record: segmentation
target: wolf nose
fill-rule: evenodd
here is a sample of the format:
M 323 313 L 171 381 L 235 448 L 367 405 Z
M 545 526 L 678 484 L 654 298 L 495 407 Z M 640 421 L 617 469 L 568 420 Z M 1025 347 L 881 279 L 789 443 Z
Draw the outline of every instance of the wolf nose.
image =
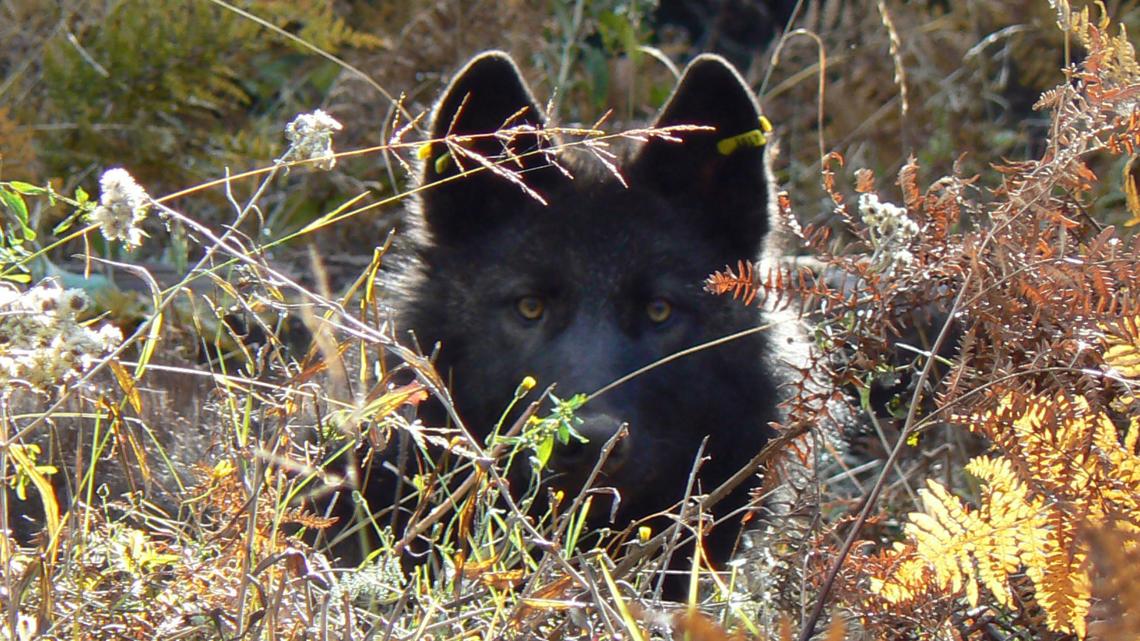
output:
M 560 445 L 554 452 L 555 464 L 560 471 L 587 474 L 596 464 L 608 441 L 621 429 L 623 422 L 616 418 L 605 414 L 579 414 L 580 424 L 576 426 L 578 433 L 587 440 L 583 442 L 573 438 L 565 445 Z M 623 464 L 627 457 L 629 439 L 627 435 L 616 443 L 606 459 L 605 468 L 611 472 Z

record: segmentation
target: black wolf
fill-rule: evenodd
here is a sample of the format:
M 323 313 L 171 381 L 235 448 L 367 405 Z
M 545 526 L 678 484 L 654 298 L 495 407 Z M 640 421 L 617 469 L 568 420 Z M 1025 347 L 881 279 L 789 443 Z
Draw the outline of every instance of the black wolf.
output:
M 488 436 L 523 377 L 534 376 L 540 385 L 556 384 L 560 396 L 593 392 L 622 376 L 678 351 L 754 327 L 763 321 L 757 308 L 703 292 L 704 279 L 717 268 L 762 255 L 772 224 L 772 196 L 758 105 L 737 72 L 719 56 L 703 55 L 690 64 L 653 126 L 696 125 L 703 129 L 676 132 L 680 142 L 651 137 L 620 163 L 620 177 L 588 153 L 565 146 L 544 130 L 546 118 L 509 56 L 493 51 L 476 57 L 455 77 L 434 110 L 429 129 L 433 140 L 422 173 L 423 192 L 415 212 L 415 257 L 398 310 L 398 326 L 411 331 L 424 349 L 439 344 L 437 368 L 451 386 L 455 405 L 467 428 L 479 439 Z M 630 433 L 607 460 L 599 485 L 614 488 L 619 496 L 615 526 L 667 509 L 682 498 L 702 442 L 707 439 L 696 492 L 713 490 L 762 449 L 772 435 L 769 424 L 776 419 L 780 367 L 773 339 L 758 333 L 666 363 L 598 396 L 578 411 L 579 432 L 589 440 L 556 449 L 551 462 L 554 486 L 576 488 L 597 462 L 600 447 L 625 423 Z M 716 529 L 706 543 L 710 557 L 723 562 L 740 530 L 727 525 Z M 719 515 L 740 507 L 748 500 L 745 487 L 717 506 Z M 502 171 L 489 171 L 465 151 L 504 165 L 531 193 Z M 597 509 L 599 521 L 608 520 L 610 509 Z M 487 136 L 508 127 L 510 136 Z M 464 151 L 442 142 L 447 136 Z

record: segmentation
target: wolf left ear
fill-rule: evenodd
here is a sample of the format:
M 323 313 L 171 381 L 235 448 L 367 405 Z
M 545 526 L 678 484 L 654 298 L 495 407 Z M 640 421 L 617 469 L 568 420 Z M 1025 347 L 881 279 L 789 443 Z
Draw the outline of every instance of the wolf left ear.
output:
M 545 156 L 537 152 L 551 145 L 550 139 L 539 133 L 529 133 L 526 126 L 537 132 L 545 125 L 546 119 L 512 59 L 504 52 L 492 51 L 474 57 L 452 80 L 433 112 L 430 128 L 432 140 L 425 149 L 423 184 L 428 187 L 421 196 L 423 213 L 428 229 L 439 239 L 464 238 L 474 229 L 487 226 L 513 211 L 515 199 L 530 198 L 521 187 L 502 175 L 481 167 L 479 162 L 454 151 L 443 139 L 447 138 L 457 145 L 492 162 L 502 163 L 503 170 L 511 172 L 537 193 L 557 170 L 550 166 Z M 496 137 L 494 132 L 512 128 L 518 128 L 510 137 Z M 442 181 L 437 187 L 429 184 Z M 469 175 L 458 175 L 473 170 Z
M 681 143 L 652 139 L 644 145 L 628 168 L 630 181 L 646 181 L 667 197 L 691 210 L 709 225 L 718 226 L 744 258 L 760 252 L 770 226 L 768 207 L 771 196 L 765 153 L 766 135 L 758 106 L 752 92 L 729 62 L 716 55 L 705 54 L 698 57 L 686 68 L 678 84 L 653 126 L 698 125 L 713 128 L 708 130 L 678 132 Z

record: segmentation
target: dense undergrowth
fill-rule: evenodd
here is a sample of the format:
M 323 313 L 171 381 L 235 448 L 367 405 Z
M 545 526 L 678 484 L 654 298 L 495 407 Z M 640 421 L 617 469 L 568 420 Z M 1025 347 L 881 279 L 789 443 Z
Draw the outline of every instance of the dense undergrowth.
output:
M 673 81 L 663 60 L 685 54 L 684 36 L 649 24 L 650 3 L 570 3 L 536 11 L 518 3 L 351 3 L 338 13 L 323 3 L 248 3 L 261 22 L 218 2 L 122 2 L 93 14 L 9 4 L 0 101 L 2 232 L 0 311 L 0 467 L 5 473 L 1 638 L 496 638 L 808 638 L 991 639 L 1136 638 L 1140 598 L 1128 574 L 1140 555 L 1140 422 L 1134 388 L 1140 375 L 1140 241 L 1130 232 L 1140 215 L 1132 158 L 1140 136 L 1140 70 L 1124 26 L 1140 20 L 1133 4 L 1040 3 L 808 3 L 794 24 L 805 29 L 756 54 L 751 72 L 783 143 L 781 205 L 791 257 L 775 270 L 744 262 L 709 278 L 709 289 L 753 303 L 798 310 L 814 325 L 814 350 L 778 441 L 761 456 L 775 469 L 813 451 L 795 442 L 843 398 L 869 419 L 840 464 L 821 466 L 792 518 L 757 533 L 737 564 L 718 577 L 695 561 L 689 608 L 660 603 L 653 567 L 686 537 L 702 534 L 701 499 L 686 504 L 670 530 L 591 534 L 580 527 L 586 497 L 557 497 L 550 511 L 525 518 L 541 489 L 515 497 L 503 490 L 509 465 L 538 465 L 572 422 L 572 410 L 542 418 L 533 407 L 488 444 L 412 420 L 415 405 L 446 389 L 426 357 L 397 344 L 376 276 L 386 259 L 388 214 L 407 198 L 405 164 L 415 162 L 418 120 L 444 72 L 482 47 L 512 47 L 545 89 L 561 88 L 552 110 L 565 121 L 587 120 L 611 106 L 618 121 L 636 120 Z M 442 463 L 427 459 L 406 500 L 416 517 L 394 530 L 382 506 L 358 505 L 360 527 L 375 528 L 384 548 L 358 569 L 329 566 L 321 492 L 345 468 L 328 462 L 401 437 L 451 452 Z M 422 533 L 437 543 L 426 563 L 408 569 L 392 559 Z M 515 402 L 527 408 L 543 390 L 523 380 Z M 323 100 L 335 116 L 292 117 Z M 404 101 L 388 101 L 379 87 L 408 88 Z M 393 385 L 393 369 L 415 372 L 414 383 Z M 591 145 L 623 138 L 582 129 Z M 233 176 L 227 167 L 262 167 Z

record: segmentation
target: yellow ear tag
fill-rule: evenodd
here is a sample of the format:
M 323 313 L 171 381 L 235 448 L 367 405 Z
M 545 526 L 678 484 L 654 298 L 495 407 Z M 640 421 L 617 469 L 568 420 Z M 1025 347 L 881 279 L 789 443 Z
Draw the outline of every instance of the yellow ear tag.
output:
M 726 156 L 730 155 L 740 148 L 756 148 L 763 147 L 767 142 L 767 134 L 771 133 L 772 126 L 769 120 L 765 116 L 760 116 L 758 129 L 754 129 L 741 134 L 720 140 L 717 144 L 717 149 L 720 154 Z
M 443 174 L 448 167 L 451 160 L 451 156 L 450 151 L 446 151 L 434 160 L 433 166 L 436 174 Z M 416 157 L 420 160 L 426 160 L 430 158 L 432 153 L 432 142 L 422 144 L 417 150 Z
M 451 161 L 451 154 L 449 150 L 437 158 L 434 163 L 435 174 L 443 174 L 448 167 Z

